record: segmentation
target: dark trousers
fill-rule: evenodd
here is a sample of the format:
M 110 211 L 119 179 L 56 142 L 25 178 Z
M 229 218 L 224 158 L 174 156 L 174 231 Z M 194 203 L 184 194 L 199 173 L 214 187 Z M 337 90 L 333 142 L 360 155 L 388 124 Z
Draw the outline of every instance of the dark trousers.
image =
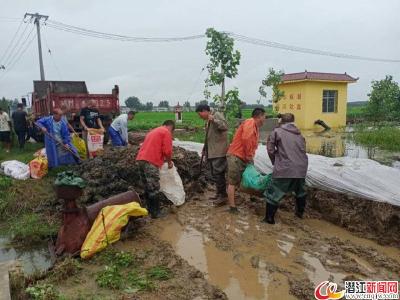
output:
M 159 213 L 160 209 L 160 172 L 158 168 L 150 163 L 146 161 L 138 161 L 139 171 L 140 176 L 143 186 L 144 186 L 146 202 L 148 211 L 152 216 L 156 216 Z
M 216 158 L 212 158 L 208 159 L 208 162 L 210 166 L 211 172 L 211 174 L 216 185 L 217 194 L 225 196 L 226 194 L 226 182 L 225 175 L 227 168 L 227 161 L 226 157 L 220 157 Z
M 271 182 L 264 193 L 267 202 L 273 205 L 278 205 L 284 196 L 288 193 L 294 193 L 296 198 L 301 198 L 306 196 L 307 194 L 305 180 L 305 178 L 272 178 Z
M 22 149 L 23 149 L 26 141 L 26 135 L 27 131 L 25 130 L 15 130 L 15 132 L 18 138 L 19 148 Z

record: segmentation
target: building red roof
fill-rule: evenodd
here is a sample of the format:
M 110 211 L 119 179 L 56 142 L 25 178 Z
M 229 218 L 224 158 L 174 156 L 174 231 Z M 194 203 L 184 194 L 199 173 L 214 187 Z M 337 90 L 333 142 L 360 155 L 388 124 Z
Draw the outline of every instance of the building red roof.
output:
M 346 73 L 343 74 L 335 73 L 310 72 L 306 71 L 305 72 L 295 73 L 284 74 L 282 80 L 283 82 L 292 81 L 314 80 L 319 81 L 336 81 L 351 82 L 355 82 L 359 79 L 351 76 Z

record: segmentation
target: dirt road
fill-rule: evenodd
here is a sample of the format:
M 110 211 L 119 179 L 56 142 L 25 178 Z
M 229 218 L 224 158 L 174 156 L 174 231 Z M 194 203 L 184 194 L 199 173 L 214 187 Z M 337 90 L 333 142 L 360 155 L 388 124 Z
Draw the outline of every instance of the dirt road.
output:
M 400 208 L 377 202 L 351 198 L 342 195 L 320 191 L 310 191 L 309 203 L 304 221 L 294 217 L 292 201 L 286 199 L 278 213 L 276 226 L 260 223 L 264 209 L 264 201 L 259 198 L 252 198 L 245 194 L 240 194 L 241 202 L 239 215 L 231 215 L 225 211 L 227 207 L 214 208 L 208 200 L 211 193 L 211 182 L 207 181 L 207 176 L 199 177 L 196 173 L 201 158 L 196 153 L 179 148 L 174 148 L 174 162 L 183 181 L 187 195 L 187 203 L 170 214 L 167 218 L 150 222 L 141 229 L 144 235 L 152 234 L 155 247 L 164 247 L 163 241 L 168 242 L 179 256 L 203 273 L 208 282 L 222 289 L 230 299 L 311 299 L 316 285 L 325 280 L 330 280 L 342 287 L 345 279 L 356 280 L 398 280 L 400 276 Z M 105 152 L 104 157 L 87 162 L 80 168 L 82 177 L 90 184 L 85 192 L 87 202 L 92 202 L 132 187 L 140 192 L 141 188 L 135 171 L 134 150 L 117 150 L 113 149 Z M 194 288 L 189 285 L 186 290 Z
M 239 215 L 232 215 L 226 212 L 226 207 L 214 208 L 207 199 L 211 191 L 207 192 L 181 207 L 168 217 L 156 221 L 147 228 L 154 236 L 171 244 L 178 255 L 202 272 L 210 283 L 222 289 L 230 299 L 312 299 L 315 286 L 326 279 L 343 286 L 345 280 L 400 280 L 400 249 L 379 245 L 374 241 L 358 237 L 346 230 L 325 221 L 309 217 L 303 220 L 295 219 L 292 211 L 279 210 L 276 225 L 271 226 L 259 222 L 261 217 L 253 213 L 260 203 L 251 202 L 248 196 L 244 196 Z

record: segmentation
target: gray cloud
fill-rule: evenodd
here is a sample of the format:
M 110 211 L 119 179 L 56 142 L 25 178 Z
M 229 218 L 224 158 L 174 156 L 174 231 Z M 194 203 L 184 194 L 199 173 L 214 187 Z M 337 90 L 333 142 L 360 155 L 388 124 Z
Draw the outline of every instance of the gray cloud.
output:
M 0 17 L 0 57 L 18 26 L 18 22 L 4 22 L 4 17 L 22 17 L 25 12 L 38 12 L 49 15 L 51 19 L 74 25 L 101 31 L 136 36 L 180 36 L 204 33 L 208 26 L 253 37 L 305 47 L 366 56 L 400 59 L 400 28 L 398 24 L 399 0 L 376 1 L 372 0 L 334 1 L 303 0 L 269 1 L 186 1 L 182 0 L 164 1 L 54 1 L 48 0 L 2 2 Z M 43 27 L 42 32 L 45 37 L 43 42 L 46 78 L 56 80 L 85 80 L 92 93 L 109 93 L 114 84 L 120 85 L 121 100 L 134 94 L 144 101 L 157 102 L 166 99 L 173 103 L 186 101 L 190 95 L 192 103 L 202 98 L 204 71 L 198 81 L 201 68 L 207 64 L 207 58 L 204 53 L 206 39 L 165 44 L 159 43 L 134 43 L 94 39 Z M 237 86 L 243 99 L 253 103 L 258 99 L 258 86 L 270 66 L 287 72 L 312 71 L 348 73 L 361 79 L 349 87 L 349 101 L 366 100 L 371 80 L 383 78 L 387 74 L 391 74 L 400 82 L 400 64 L 370 62 L 341 59 L 304 54 L 246 44 L 239 42 L 235 44 L 242 54 L 238 78 L 228 81 L 228 89 Z M 18 97 L 32 90 L 32 80 L 39 78 L 39 72 L 36 40 L 15 67 L 0 82 L 0 96 Z M 53 58 L 46 52 L 50 47 Z

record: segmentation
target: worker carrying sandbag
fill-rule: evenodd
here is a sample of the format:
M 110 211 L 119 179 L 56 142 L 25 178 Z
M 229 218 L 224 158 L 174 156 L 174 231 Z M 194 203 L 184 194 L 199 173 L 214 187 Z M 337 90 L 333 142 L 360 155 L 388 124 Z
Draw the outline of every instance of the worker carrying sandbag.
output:
M 144 186 L 147 208 L 152 218 L 157 218 L 161 216 L 160 203 L 162 194 L 160 192 L 160 169 L 166 161 L 169 169 L 173 168 L 172 155 L 172 135 L 175 128 L 175 124 L 173 120 L 168 120 L 163 123 L 163 125 L 150 131 L 146 136 L 144 141 L 141 146 L 136 159 L 139 166 L 140 177 L 143 185 Z
M 104 133 L 105 131 L 100 115 L 99 111 L 96 107 L 97 103 L 96 100 L 90 100 L 87 105 L 83 107 L 80 112 L 80 123 L 83 129 L 82 134 L 83 140 L 85 141 L 87 149 L 87 154 L 88 158 L 92 158 L 97 156 L 97 152 L 102 150 L 103 148 Z
M 72 145 L 70 136 L 68 128 L 66 123 L 62 119 L 63 112 L 60 108 L 55 108 L 52 116 L 44 117 L 40 119 L 35 123 L 42 131 L 45 135 L 45 143 L 46 153 L 48 161 L 48 167 L 51 168 L 57 167 L 61 165 L 68 165 L 73 164 L 80 163 L 80 159 L 77 152 L 76 148 Z
M 281 116 L 281 124 L 272 131 L 267 141 L 267 151 L 273 166 L 272 181 L 268 186 L 264 194 L 267 202 L 266 213 L 264 222 L 271 224 L 275 223 L 274 217 L 280 202 L 286 193 L 293 192 L 296 198 L 296 216 L 302 219 L 306 204 L 306 199 L 305 178 L 307 173 L 308 163 L 308 158 L 306 152 L 306 144 L 304 138 L 294 123 L 295 119 L 293 114 L 287 113 Z
M 265 110 L 262 108 L 255 108 L 252 112 L 252 117 L 242 122 L 242 123 L 236 131 L 227 153 L 228 171 L 228 191 L 229 212 L 235 214 L 239 212 L 235 203 L 235 189 L 240 186 L 243 172 L 245 171 L 247 165 L 252 163 L 258 146 L 259 136 L 259 130 L 265 120 Z
M 108 130 L 109 135 L 111 139 L 112 144 L 114 147 L 119 146 L 126 146 L 128 143 L 128 121 L 133 119 L 135 115 L 135 111 L 129 111 L 128 114 L 122 114 L 117 117 L 112 123 Z

